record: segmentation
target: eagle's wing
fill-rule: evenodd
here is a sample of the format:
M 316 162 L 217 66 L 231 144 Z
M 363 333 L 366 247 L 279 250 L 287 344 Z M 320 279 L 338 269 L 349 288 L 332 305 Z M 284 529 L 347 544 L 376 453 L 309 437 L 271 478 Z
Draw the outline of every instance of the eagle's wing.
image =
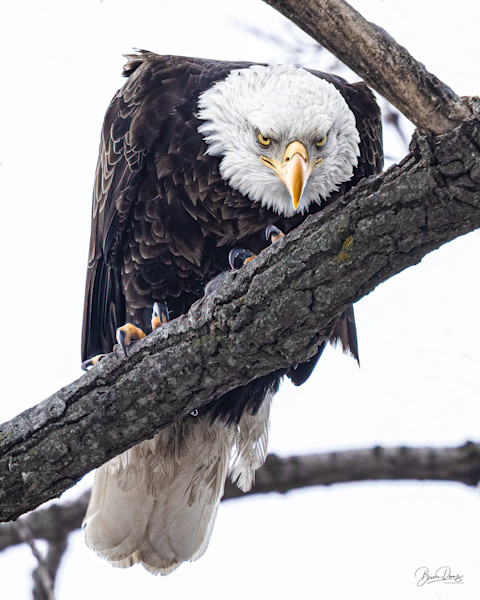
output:
M 349 85 L 344 88 L 339 87 L 356 118 L 356 124 L 361 138 L 360 145 L 360 155 L 358 164 L 354 171 L 354 186 L 360 179 L 380 173 L 383 168 L 384 162 L 381 113 L 372 91 L 362 81 Z
M 125 322 L 125 302 L 121 282 L 121 254 L 122 238 L 134 200 L 137 185 L 136 181 L 145 161 L 145 151 L 132 145 L 131 134 L 132 121 L 135 116 L 135 110 L 145 97 L 145 85 L 142 70 L 138 69 L 113 99 L 107 111 L 103 125 L 93 193 L 92 224 L 86 284 L 82 338 L 82 353 L 83 359 L 105 352 L 111 351 L 115 342 L 115 330 Z
M 128 313 L 121 280 L 122 269 L 126 269 L 123 244 L 124 234 L 132 219 L 132 210 L 140 193 L 153 200 L 159 192 L 154 187 L 144 188 L 167 176 L 176 184 L 178 178 L 183 185 L 182 160 L 200 160 L 203 152 L 200 147 L 202 140 L 196 129 L 197 124 L 194 114 L 199 93 L 227 75 L 234 68 L 240 68 L 250 63 L 232 63 L 173 56 L 160 56 L 154 53 L 141 51 L 129 57 L 123 73 L 129 78 L 113 99 L 106 114 L 102 131 L 93 197 L 92 226 L 86 286 L 82 340 L 82 355 L 84 360 L 94 355 L 111 351 L 114 344 L 116 329 L 124 324 Z M 188 237 L 183 234 L 175 242 L 193 245 L 191 238 L 195 237 L 194 223 Z M 215 183 L 205 163 L 203 170 L 209 175 L 203 179 Z M 183 210 L 180 221 L 188 216 L 180 205 L 178 211 Z M 176 210 L 172 203 L 171 210 Z

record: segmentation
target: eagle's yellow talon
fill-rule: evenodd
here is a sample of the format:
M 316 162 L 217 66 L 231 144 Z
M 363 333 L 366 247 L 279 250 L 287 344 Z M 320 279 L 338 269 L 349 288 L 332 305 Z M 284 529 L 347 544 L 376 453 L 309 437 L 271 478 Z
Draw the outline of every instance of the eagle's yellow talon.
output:
M 95 356 L 82 362 L 81 365 L 82 370 L 87 371 L 94 366 L 103 358 L 107 355 L 104 354 L 99 354 Z
M 232 270 L 236 270 L 240 268 L 245 264 L 251 261 L 256 256 L 250 251 L 246 249 L 240 248 L 235 248 L 230 251 L 228 258 L 230 266 Z
M 122 347 L 124 351 L 125 355 L 127 355 L 127 349 L 134 343 L 146 337 L 146 335 L 143 330 L 130 323 L 128 323 L 118 328 L 116 332 L 116 337 L 117 341 Z
M 151 321 L 151 325 L 152 331 L 156 330 L 159 326 L 166 324 L 169 320 L 168 310 L 165 303 L 154 302 L 153 307 Z
M 270 243 L 274 243 L 278 241 L 280 239 L 286 235 L 279 229 L 279 228 L 274 225 L 269 225 L 265 230 L 265 237 Z

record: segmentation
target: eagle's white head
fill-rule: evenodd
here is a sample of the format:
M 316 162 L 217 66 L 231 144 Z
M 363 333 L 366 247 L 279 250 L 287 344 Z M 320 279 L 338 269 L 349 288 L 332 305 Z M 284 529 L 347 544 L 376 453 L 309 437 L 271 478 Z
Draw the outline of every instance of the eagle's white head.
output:
M 296 212 L 306 212 L 312 203 L 320 203 L 342 184 L 351 178 L 358 161 L 360 139 L 353 114 L 343 97 L 334 85 L 297 66 L 254 66 L 233 71 L 222 81 L 218 82 L 199 96 L 199 117 L 203 122 L 198 129 L 206 141 L 208 154 L 221 157 L 220 168 L 221 175 L 231 186 L 242 194 L 284 216 L 291 216 Z

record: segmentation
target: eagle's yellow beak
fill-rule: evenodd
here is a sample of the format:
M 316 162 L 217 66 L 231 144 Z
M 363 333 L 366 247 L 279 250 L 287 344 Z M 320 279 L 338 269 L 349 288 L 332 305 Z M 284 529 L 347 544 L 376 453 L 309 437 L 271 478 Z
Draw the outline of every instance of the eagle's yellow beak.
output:
M 284 153 L 281 161 L 276 159 L 264 156 L 260 157 L 261 162 L 273 170 L 286 187 L 291 197 L 294 209 L 297 210 L 301 198 L 311 170 L 308 160 L 308 153 L 306 147 L 300 141 L 293 141 L 287 147 Z
M 304 145 L 298 141 L 294 141 L 288 145 L 283 156 L 281 170 L 282 176 L 281 178 L 288 190 L 292 199 L 294 209 L 297 210 L 299 203 L 309 175 L 308 162 L 308 152 Z

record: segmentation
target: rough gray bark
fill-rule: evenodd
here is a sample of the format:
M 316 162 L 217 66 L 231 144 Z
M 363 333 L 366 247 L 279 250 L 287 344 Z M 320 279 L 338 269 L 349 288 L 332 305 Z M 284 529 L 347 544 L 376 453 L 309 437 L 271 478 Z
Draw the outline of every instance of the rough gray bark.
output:
M 248 494 L 243 493 L 231 481 L 227 482 L 223 500 L 239 498 L 249 495 L 276 492 L 282 493 L 306 487 L 367 480 L 422 480 L 455 481 L 474 486 L 480 481 L 480 444 L 468 443 L 459 447 L 449 448 L 410 448 L 402 447 L 390 448 L 376 447 L 371 449 L 353 450 L 284 458 L 270 454 L 263 467 L 257 471 L 255 485 Z M 87 508 L 90 492 L 86 491 L 75 501 L 58 504 L 36 511 L 16 522 L 0 524 L 0 550 L 25 542 L 22 530 L 26 527 L 33 538 L 46 540 L 53 549 L 64 542 L 70 532 L 80 528 Z
M 383 281 L 411 265 L 442 244 L 480 226 L 480 122 L 475 117 L 452 132 L 438 137 L 417 135 L 411 146 L 411 155 L 375 180 L 366 180 L 344 198 L 310 219 L 238 272 L 227 275 L 224 286 L 209 297 L 195 304 L 187 315 L 164 326 L 140 343 L 126 359 L 120 352 L 108 356 L 88 374 L 0 428 L 0 520 L 13 519 L 73 485 L 83 474 L 142 440 L 148 438 L 164 426 L 224 392 L 268 372 L 310 358 L 330 330 L 332 321 L 345 305 L 361 298 Z
M 365 19 L 343 0 L 264 0 L 283 14 L 331 52 L 363 78 L 365 82 L 391 102 L 422 131 L 439 134 L 448 132 L 471 115 L 470 107 L 464 102 L 447 86 L 436 77 L 430 73 L 401 46 L 381 28 Z

